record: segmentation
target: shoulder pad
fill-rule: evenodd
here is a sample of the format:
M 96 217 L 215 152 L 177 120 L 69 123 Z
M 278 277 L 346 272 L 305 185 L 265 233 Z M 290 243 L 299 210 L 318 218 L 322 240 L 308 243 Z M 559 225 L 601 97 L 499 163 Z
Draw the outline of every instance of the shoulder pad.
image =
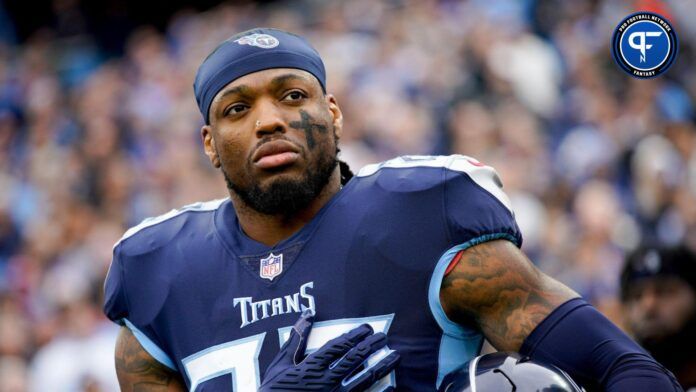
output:
M 466 174 L 477 184 L 499 200 L 508 210 L 513 211 L 509 198 L 502 190 L 502 182 L 494 168 L 486 165 L 471 157 L 457 154 L 458 155 L 440 156 L 433 156 L 415 155 L 401 156 L 384 162 L 368 165 L 364 167 L 357 173 L 356 177 L 369 177 L 385 169 L 439 168 Z M 438 178 L 439 181 L 444 181 L 444 178 Z
M 133 238 L 129 243 L 127 249 L 124 249 L 124 254 L 132 255 L 149 252 L 162 246 L 170 241 L 183 227 L 187 220 L 185 214 L 193 212 L 203 212 L 214 211 L 224 202 L 229 199 L 225 198 L 206 202 L 199 202 L 187 205 L 158 216 L 144 219 L 141 223 L 128 229 L 120 239 L 115 243 L 114 248 L 120 245 L 129 239 Z M 156 226 L 158 230 L 145 230 Z

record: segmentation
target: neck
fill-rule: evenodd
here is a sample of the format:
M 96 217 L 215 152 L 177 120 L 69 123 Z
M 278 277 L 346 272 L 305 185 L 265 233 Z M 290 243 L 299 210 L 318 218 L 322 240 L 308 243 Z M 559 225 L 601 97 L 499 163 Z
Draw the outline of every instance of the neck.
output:
M 233 192 L 231 192 L 231 199 L 234 205 L 240 225 L 247 236 L 265 245 L 272 246 L 281 241 L 291 236 L 314 218 L 319 211 L 341 188 L 340 175 L 340 171 L 338 165 L 326 185 L 317 197 L 304 208 L 290 215 L 271 215 L 263 214 L 251 208 L 245 203 Z

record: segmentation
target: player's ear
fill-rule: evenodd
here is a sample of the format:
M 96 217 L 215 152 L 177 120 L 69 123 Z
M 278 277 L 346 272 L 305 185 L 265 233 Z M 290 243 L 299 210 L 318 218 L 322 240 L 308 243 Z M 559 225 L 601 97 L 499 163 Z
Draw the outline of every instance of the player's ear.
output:
M 201 135 L 204 147 L 205 153 L 210 160 L 212 165 L 216 168 L 220 168 L 221 164 L 216 150 L 212 131 L 212 127 L 209 125 L 204 125 L 201 129 Z
M 340 138 L 342 132 L 343 122 L 343 116 L 339 106 L 335 97 L 331 94 L 326 94 L 325 97 L 328 107 L 328 109 L 333 119 L 333 123 L 336 135 L 336 136 Z

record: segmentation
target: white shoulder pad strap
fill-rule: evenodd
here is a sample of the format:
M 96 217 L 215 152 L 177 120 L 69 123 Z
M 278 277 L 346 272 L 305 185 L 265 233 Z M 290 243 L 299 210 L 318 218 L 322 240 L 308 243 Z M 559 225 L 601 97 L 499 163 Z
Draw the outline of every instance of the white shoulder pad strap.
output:
M 506 208 L 512 212 L 511 204 L 509 199 L 502 189 L 503 185 L 495 169 L 489 166 L 483 164 L 474 158 L 463 155 L 437 156 L 425 156 L 414 155 L 410 156 L 402 156 L 384 162 L 367 165 L 360 170 L 357 175 L 359 177 L 365 177 L 373 175 L 383 168 L 443 167 L 451 170 L 465 173 L 480 186 L 500 201 Z

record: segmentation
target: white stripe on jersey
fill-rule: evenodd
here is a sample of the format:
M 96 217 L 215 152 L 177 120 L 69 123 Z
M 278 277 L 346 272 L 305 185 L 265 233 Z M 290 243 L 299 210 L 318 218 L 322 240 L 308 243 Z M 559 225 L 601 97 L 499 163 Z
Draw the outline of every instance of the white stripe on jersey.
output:
M 114 248 L 120 243 L 126 239 L 134 235 L 141 230 L 148 227 L 153 226 L 175 217 L 189 211 L 209 211 L 216 210 L 219 206 L 229 198 L 224 198 L 205 202 L 199 202 L 186 205 L 178 209 L 174 209 L 164 214 L 158 216 L 146 218 L 139 224 L 128 229 L 118 241 L 114 244 Z
M 364 177 L 372 175 L 383 168 L 441 167 L 456 171 L 465 173 L 475 182 L 489 193 L 498 199 L 510 212 L 513 212 L 510 200 L 506 194 L 502 190 L 503 185 L 497 173 L 494 168 L 482 164 L 474 158 L 463 155 L 437 156 L 425 156 L 413 155 L 409 156 L 398 157 L 381 163 L 367 165 L 360 170 L 357 175 L 359 177 Z

